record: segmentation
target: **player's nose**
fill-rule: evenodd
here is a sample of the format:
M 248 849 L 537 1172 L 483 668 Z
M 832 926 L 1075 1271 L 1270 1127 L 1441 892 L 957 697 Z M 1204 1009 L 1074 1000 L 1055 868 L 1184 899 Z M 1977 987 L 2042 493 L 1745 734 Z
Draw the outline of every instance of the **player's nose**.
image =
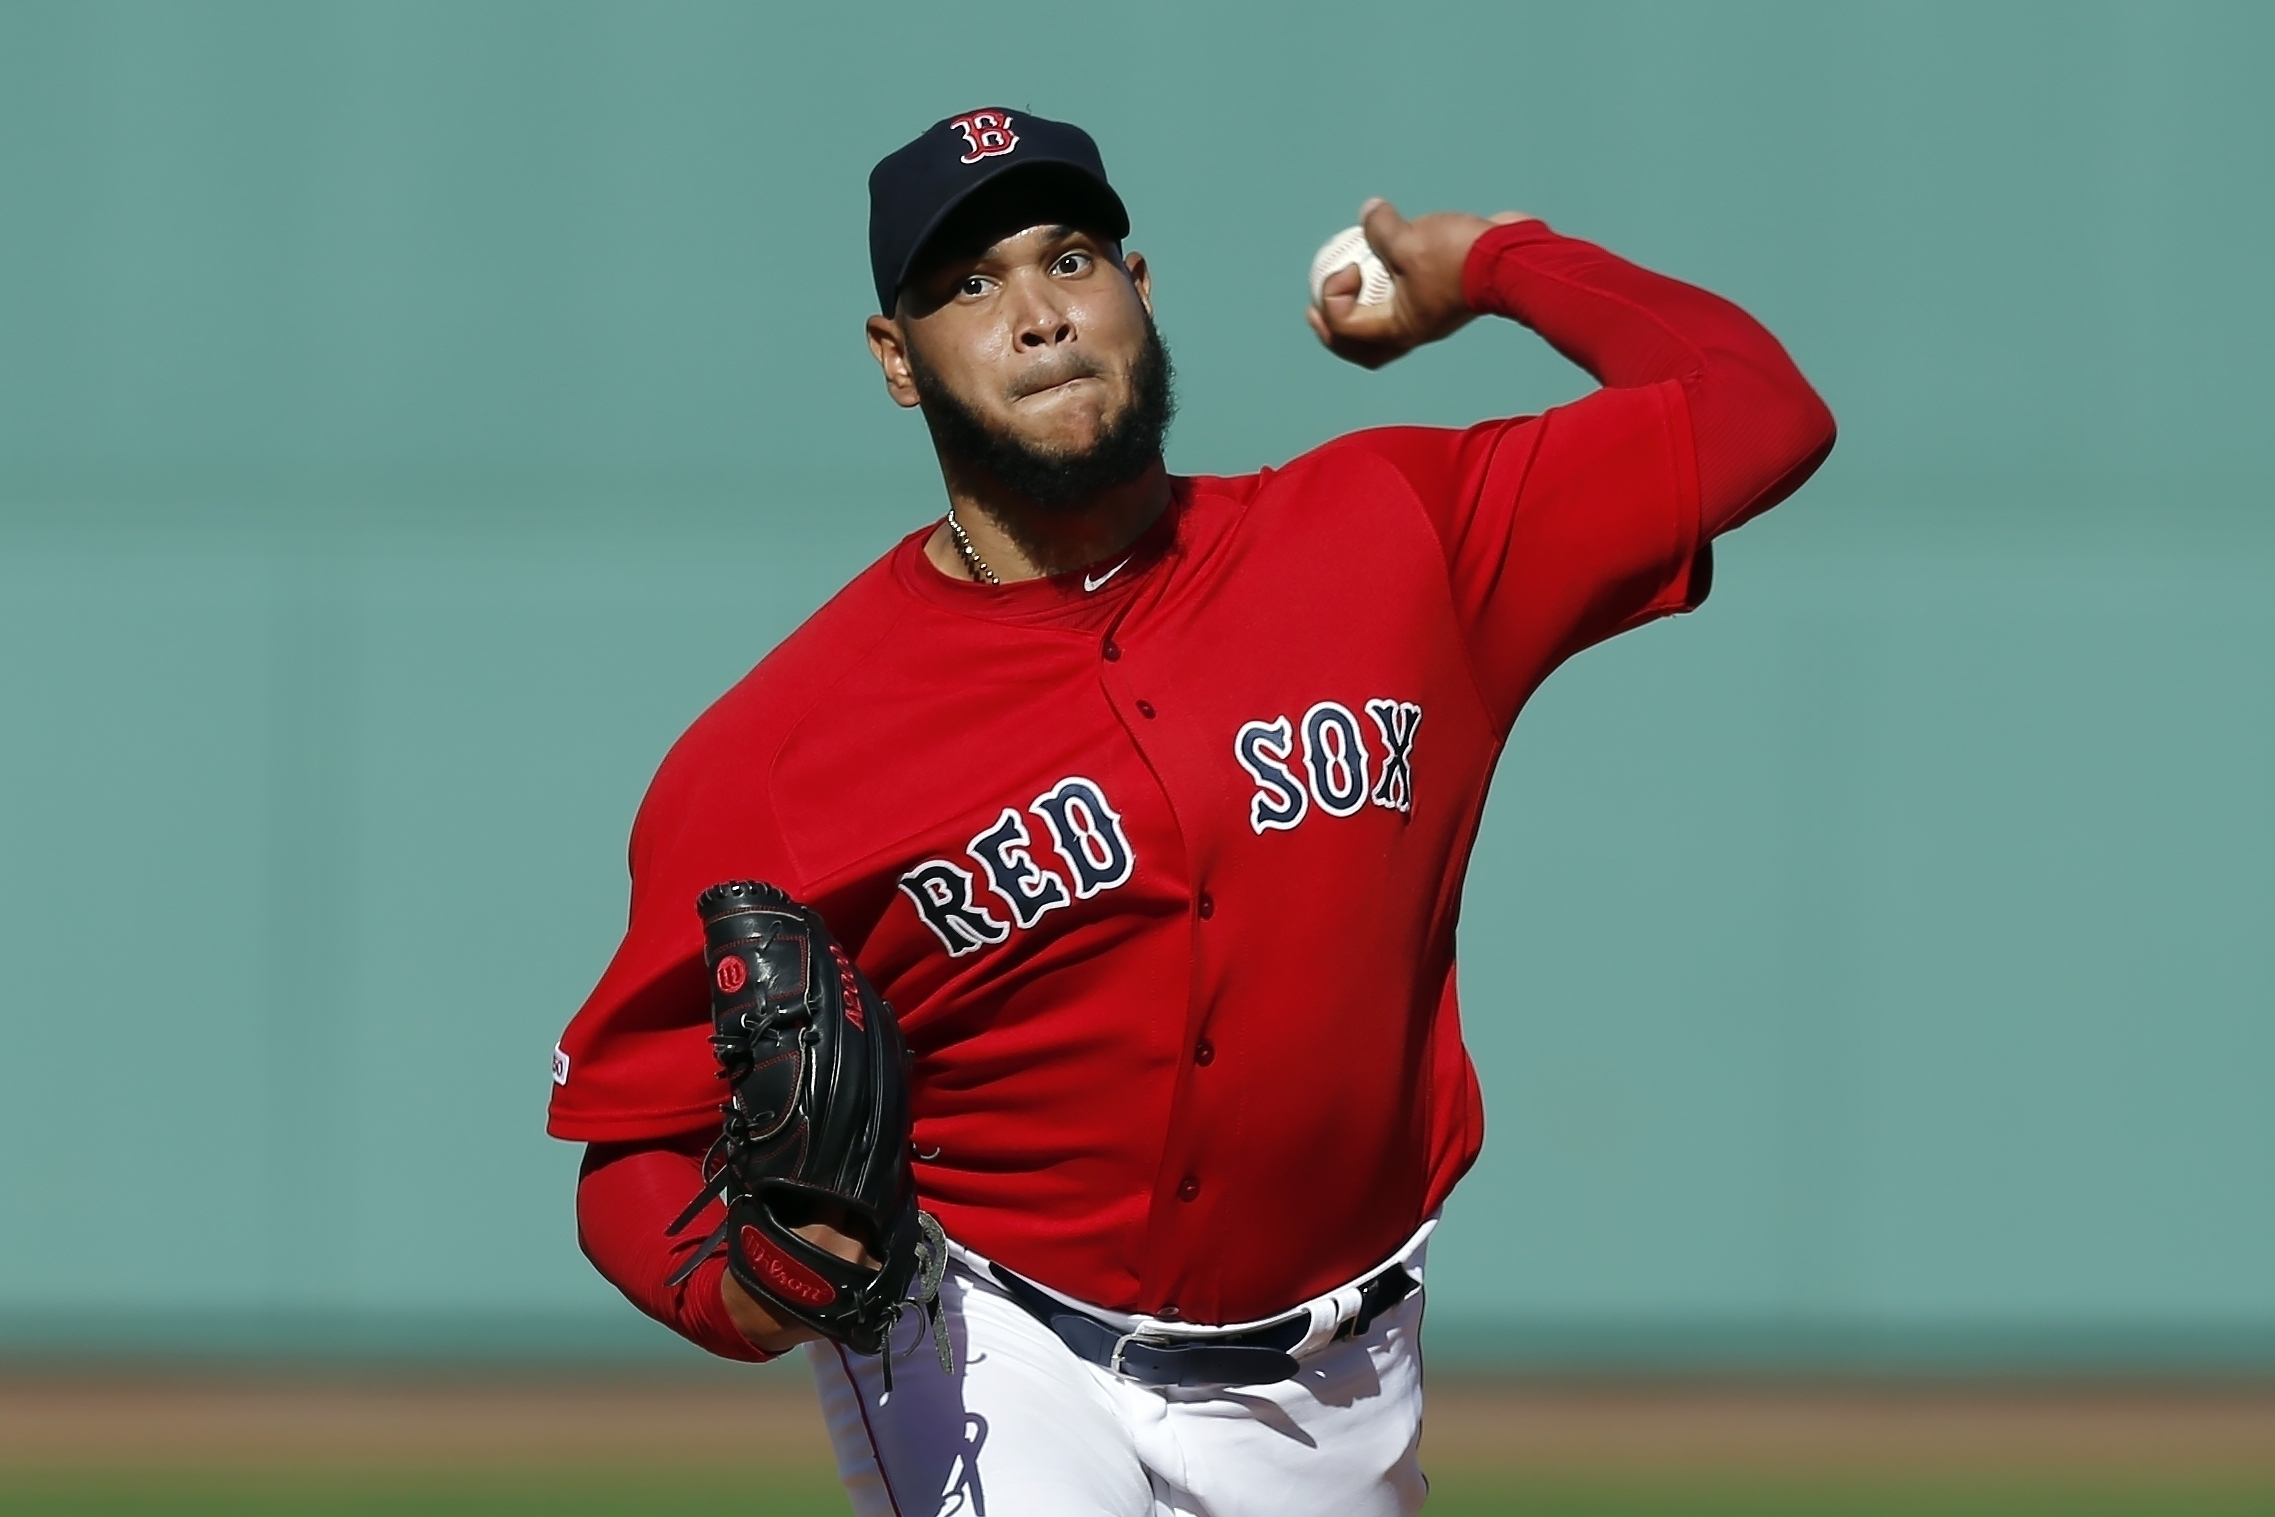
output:
M 1072 313 L 1058 296 L 1058 292 L 1049 280 L 1024 279 L 1014 282 L 1012 315 L 1016 345 L 1024 352 L 1056 347 L 1072 340 L 1077 333 Z

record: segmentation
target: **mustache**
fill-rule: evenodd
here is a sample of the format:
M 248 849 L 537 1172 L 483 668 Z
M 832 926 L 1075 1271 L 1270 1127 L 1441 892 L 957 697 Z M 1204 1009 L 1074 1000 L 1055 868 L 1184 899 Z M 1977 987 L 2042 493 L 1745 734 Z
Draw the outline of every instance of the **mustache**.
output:
M 1081 506 L 1103 490 L 1128 483 L 1157 461 L 1175 410 L 1173 365 L 1156 326 L 1148 319 L 1144 343 L 1128 366 L 1129 395 L 1090 448 L 1078 453 L 1035 447 L 980 413 L 924 363 L 921 350 L 912 343 L 906 352 L 920 398 L 924 421 L 940 456 L 970 465 L 1047 512 Z M 1042 358 L 1019 382 L 1030 386 L 1085 367 L 1094 376 L 1113 372 L 1109 366 L 1086 355 L 1070 364 L 1065 354 Z
M 1039 362 L 1019 376 L 1006 388 L 1006 399 L 1015 401 L 1078 378 L 1106 378 L 1107 370 L 1087 354 L 1065 353 Z

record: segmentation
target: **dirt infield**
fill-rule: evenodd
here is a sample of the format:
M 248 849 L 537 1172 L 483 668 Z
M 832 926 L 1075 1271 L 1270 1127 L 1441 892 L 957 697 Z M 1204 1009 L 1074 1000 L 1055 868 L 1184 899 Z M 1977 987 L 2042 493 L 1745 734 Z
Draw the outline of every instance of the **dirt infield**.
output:
M 1645 1386 L 1556 1386 L 1452 1382 L 1432 1386 L 1425 1439 L 1431 1467 L 1572 1475 L 1921 1472 L 2046 1474 L 2139 1473 L 2275 1480 L 2275 1386 L 2240 1389 Z M 0 1470 L 310 1468 L 610 1470 L 664 1464 L 683 1467 L 758 1459 L 782 1468 L 827 1466 L 829 1454 L 810 1392 L 793 1377 L 746 1383 L 568 1376 L 550 1382 L 19 1374 L 0 1378 Z

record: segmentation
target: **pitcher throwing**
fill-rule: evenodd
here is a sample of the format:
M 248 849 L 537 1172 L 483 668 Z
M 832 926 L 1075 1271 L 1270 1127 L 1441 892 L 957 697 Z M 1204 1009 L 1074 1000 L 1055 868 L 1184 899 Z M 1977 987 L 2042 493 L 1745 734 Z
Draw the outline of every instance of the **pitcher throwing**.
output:
M 1407 1514 L 1418 1510 L 1424 1246 L 1441 1203 L 1480 1151 L 1483 1109 L 1456 1011 L 1455 946 L 1464 875 L 1494 765 L 1531 691 L 1581 648 L 1704 600 L 1714 538 L 1790 495 L 1830 450 L 1833 419 L 1778 343 L 1736 306 L 1523 217 L 1364 211 L 1365 238 L 1393 278 L 1389 300 L 1360 305 L 1357 267 L 1331 275 L 1308 320 L 1333 354 L 1373 368 L 1487 315 L 1528 325 L 1601 385 L 1569 406 L 1455 430 L 1394 425 L 1334 439 L 1283 465 L 1236 477 L 1175 477 L 1162 463 L 1173 392 L 1149 274 L 1091 138 L 1074 127 L 996 108 L 942 121 L 878 164 L 870 178 L 871 348 L 890 399 L 922 413 L 940 461 L 948 510 L 856 578 L 698 720 L 666 757 L 632 829 L 630 929 L 556 1053 L 551 1131 L 590 1144 L 577 1199 L 584 1250 L 637 1306 L 718 1355 L 757 1361 L 805 1341 L 852 1504 L 859 1514 L 1114 1517 Z M 767 881 L 815 913 L 897 1017 L 909 1048 L 914 1192 L 950 1240 L 936 1305 L 954 1369 L 941 1370 L 925 1311 L 905 1312 L 884 1361 L 826 1336 L 729 1270 L 718 1207 L 672 1233 L 722 1119 L 698 894 L 725 880 Z M 850 1215 L 792 1218 L 806 1243 L 864 1264 L 876 1241 Z

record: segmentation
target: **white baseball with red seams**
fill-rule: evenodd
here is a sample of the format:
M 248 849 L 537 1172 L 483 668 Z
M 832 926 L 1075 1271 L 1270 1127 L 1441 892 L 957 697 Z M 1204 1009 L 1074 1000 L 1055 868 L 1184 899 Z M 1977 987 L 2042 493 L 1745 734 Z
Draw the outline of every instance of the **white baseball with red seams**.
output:
M 1326 279 L 1342 269 L 1356 264 L 1363 278 L 1357 302 L 1361 307 L 1382 304 L 1392 299 L 1393 277 L 1368 243 L 1363 227 L 1352 226 L 1337 234 L 1322 246 L 1312 261 L 1309 278 L 1310 297 L 1315 307 L 1323 304 L 1323 287 Z

